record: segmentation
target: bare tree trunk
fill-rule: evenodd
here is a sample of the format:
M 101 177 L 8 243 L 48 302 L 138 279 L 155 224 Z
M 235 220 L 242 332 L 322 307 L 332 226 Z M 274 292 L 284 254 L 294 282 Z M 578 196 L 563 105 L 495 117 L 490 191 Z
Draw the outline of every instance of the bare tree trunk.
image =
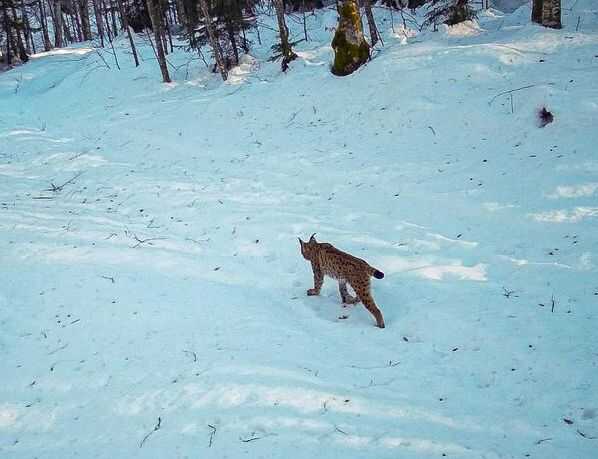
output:
M 69 15 L 63 12 L 62 15 L 62 21 L 64 37 L 65 45 L 69 45 L 67 44 L 74 42 L 73 37 L 69 28 Z
M 46 12 L 44 6 L 44 0 L 39 0 L 38 5 L 40 13 L 40 19 L 42 30 L 43 39 L 44 45 L 44 49 L 46 52 L 52 50 L 52 45 L 50 39 L 48 30 Z
M 209 11 L 208 5 L 206 0 L 198 0 L 204 19 L 205 24 L 208 35 L 214 54 L 217 66 L 219 70 L 224 81 L 227 81 L 228 76 L 227 70 L 223 59 L 222 50 L 218 41 Z
M 154 35 L 158 61 L 163 78 L 163 82 L 167 83 L 171 82 L 167 66 L 164 50 L 162 39 L 162 29 L 161 16 L 158 10 L 158 0 L 147 0 L 148 11 L 152 23 L 152 27 Z
M 234 59 L 234 65 L 238 65 L 239 61 L 239 56 L 238 51 L 235 34 L 233 24 L 229 17 L 224 21 L 226 22 L 226 26 L 227 32 L 233 53 Z
M 297 58 L 297 56 L 294 52 L 289 42 L 289 33 L 284 14 L 285 13 L 283 0 L 272 0 L 276 11 L 279 32 L 281 43 L 281 47 L 282 61 L 281 66 L 283 73 L 287 70 L 290 62 Z
M 123 25 L 126 30 L 130 44 L 136 67 L 140 66 L 139 65 L 139 61 L 136 48 L 126 14 L 125 13 L 123 4 L 121 0 L 117 0 L 119 10 L 123 23 Z
M 29 16 L 26 10 L 24 0 L 21 0 L 20 5 L 21 15 L 24 29 L 23 32 L 25 40 L 25 48 L 27 55 L 31 54 L 33 48 L 35 54 L 35 46 L 29 20 Z
M 71 16 L 71 22 L 73 23 L 73 27 L 77 36 L 77 40 L 78 42 L 82 42 L 84 40 L 83 37 L 81 24 L 80 13 L 76 7 L 76 3 L 75 5 L 73 5 L 75 8 Z
M 114 6 L 112 3 L 112 1 L 110 1 L 110 10 L 112 25 L 115 38 L 118 34 L 118 31 L 119 29 L 116 22 L 116 15 Z
M 164 16 L 165 25 L 164 29 L 165 29 L 168 40 L 168 42 L 170 46 L 170 52 L 171 54 L 174 50 L 172 36 L 170 28 L 170 24 L 172 24 L 171 20 L 171 16 L 168 14 L 170 10 L 169 8 L 165 13 Z M 164 47 L 167 47 L 166 43 L 165 43 Z
M 542 24 L 548 27 L 558 29 L 562 28 L 561 19 L 561 0 L 544 0 L 542 12 Z
M 542 8 L 543 0 L 533 0 L 532 5 L 532 9 L 531 18 L 532 22 L 534 22 L 538 24 L 541 24 L 542 20 Z
M 369 34 L 370 32 L 371 47 L 374 47 L 377 43 L 379 39 L 379 33 L 375 21 L 373 13 L 372 8 L 371 0 L 363 0 L 363 4 L 368 24 Z
M 29 58 L 26 48 L 23 41 L 23 36 L 26 40 L 26 35 L 21 36 L 21 30 L 22 28 L 14 3 L 12 3 L 11 8 L 13 19 L 13 23 L 14 27 L 16 48 L 18 52 L 19 58 L 22 62 L 28 62 Z M 7 30 L 7 35 L 11 31 Z
M 63 27 L 62 4 L 62 0 L 54 0 L 53 17 L 54 27 L 55 43 L 55 47 L 60 48 L 64 46 Z
M 100 4 L 101 8 L 101 11 L 103 15 L 103 24 L 105 32 L 109 41 L 111 42 L 112 40 L 113 35 L 110 26 L 107 8 L 104 0 L 98 0 Z
M 8 15 L 8 6 L 4 3 L 2 10 L 3 14 L 3 18 L 4 28 L 6 32 L 6 51 L 5 53 L 6 57 L 5 64 L 10 68 L 12 64 L 12 42 L 10 21 Z
M 335 58 L 333 66 L 331 70 L 336 75 L 342 76 L 351 74 L 368 60 L 370 48 L 363 35 L 363 29 L 358 7 L 357 0 L 339 0 L 337 4 L 337 8 L 339 15 L 339 23 L 331 45 L 335 53 Z
M 93 6 L 96 23 L 98 34 L 100 38 L 101 47 L 104 48 L 104 29 L 102 21 L 102 16 L 100 8 L 100 0 L 92 0 L 92 4 Z
M 89 0 L 77 0 L 77 6 L 79 10 L 79 14 L 81 19 L 81 25 L 83 37 L 84 40 L 87 41 L 92 39 L 91 29 L 89 15 Z
M 533 0 L 532 13 L 531 17 L 532 21 L 546 27 L 558 29 L 562 28 L 561 19 L 561 0 Z

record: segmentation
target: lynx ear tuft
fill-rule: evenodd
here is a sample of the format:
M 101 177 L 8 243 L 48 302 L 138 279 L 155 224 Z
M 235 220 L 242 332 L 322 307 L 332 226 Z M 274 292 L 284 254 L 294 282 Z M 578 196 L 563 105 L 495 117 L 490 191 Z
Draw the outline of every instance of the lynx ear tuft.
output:
M 310 242 L 316 242 L 316 241 L 315 237 L 316 233 L 313 233 L 310 238 L 309 241 Z

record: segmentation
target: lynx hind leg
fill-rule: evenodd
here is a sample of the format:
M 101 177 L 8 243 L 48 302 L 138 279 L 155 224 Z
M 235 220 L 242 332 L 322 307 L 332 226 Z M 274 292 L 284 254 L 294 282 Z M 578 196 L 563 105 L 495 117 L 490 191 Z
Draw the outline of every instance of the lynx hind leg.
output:
M 384 320 L 381 312 L 377 306 L 370 292 L 370 287 L 369 278 L 366 280 L 361 280 L 357 282 L 357 285 L 353 286 L 357 294 L 359 299 L 365 307 L 374 317 L 379 328 L 385 328 Z
M 344 304 L 356 304 L 359 300 L 355 297 L 349 294 L 347 287 L 346 281 L 339 281 L 339 289 L 343 305 Z

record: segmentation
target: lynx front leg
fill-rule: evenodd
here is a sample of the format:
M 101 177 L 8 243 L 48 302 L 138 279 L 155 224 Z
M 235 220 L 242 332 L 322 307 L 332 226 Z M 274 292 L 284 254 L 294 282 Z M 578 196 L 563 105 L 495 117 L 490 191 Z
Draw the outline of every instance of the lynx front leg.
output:
M 358 302 L 359 300 L 348 293 L 346 281 L 339 281 L 339 289 L 343 305 L 344 304 L 354 304 Z
M 312 267 L 314 278 L 314 288 L 307 290 L 307 295 L 310 296 L 319 295 L 321 288 L 323 284 L 323 275 L 321 270 L 319 266 L 317 266 L 312 262 Z

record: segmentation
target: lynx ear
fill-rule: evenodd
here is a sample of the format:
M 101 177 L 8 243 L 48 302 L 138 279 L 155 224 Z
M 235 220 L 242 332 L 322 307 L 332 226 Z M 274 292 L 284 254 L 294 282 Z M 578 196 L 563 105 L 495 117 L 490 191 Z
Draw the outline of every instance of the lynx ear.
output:
M 298 239 L 300 243 L 301 247 L 302 246 L 304 245 L 304 241 L 302 241 L 298 236 Z
M 309 241 L 310 242 L 316 242 L 316 241 L 315 237 L 316 233 L 313 233 L 310 238 Z

